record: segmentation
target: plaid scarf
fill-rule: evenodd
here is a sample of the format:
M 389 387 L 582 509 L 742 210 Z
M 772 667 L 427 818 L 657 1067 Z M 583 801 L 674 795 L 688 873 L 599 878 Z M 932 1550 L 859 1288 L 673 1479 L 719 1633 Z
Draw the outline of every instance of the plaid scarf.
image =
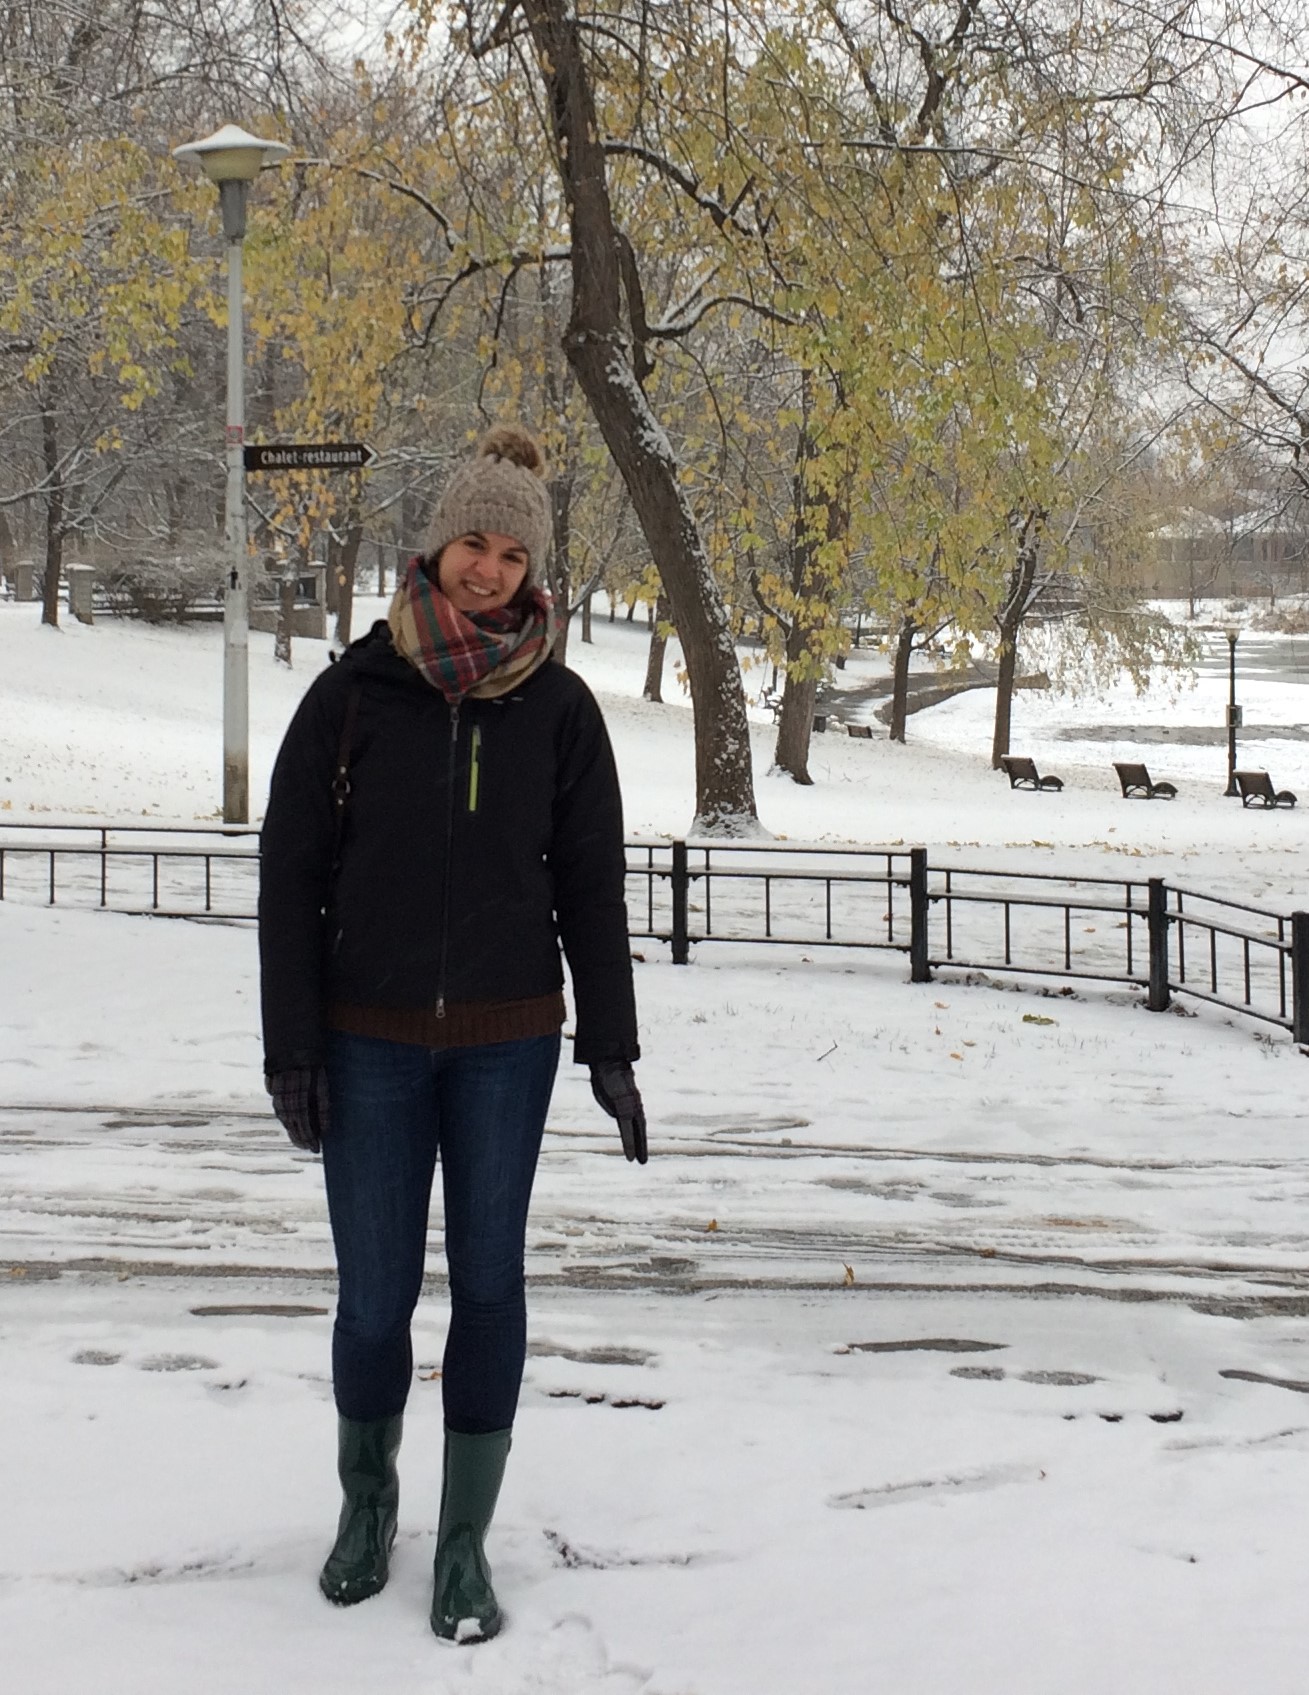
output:
M 540 589 L 532 589 L 521 604 L 469 616 L 458 611 L 423 568 L 421 557 L 411 558 L 389 608 L 388 621 L 395 647 L 451 705 L 467 695 L 488 699 L 508 693 L 546 661 L 552 644 L 551 601 Z

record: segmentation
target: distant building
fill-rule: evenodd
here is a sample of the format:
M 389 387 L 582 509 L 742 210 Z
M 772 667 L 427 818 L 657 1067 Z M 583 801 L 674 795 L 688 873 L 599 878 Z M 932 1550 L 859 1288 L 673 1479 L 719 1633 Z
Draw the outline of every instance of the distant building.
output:
M 1240 597 L 1273 599 L 1309 591 L 1309 529 L 1299 520 L 1300 514 L 1279 502 L 1266 502 L 1222 518 L 1195 508 L 1182 509 L 1153 531 L 1155 558 L 1151 591 L 1157 595 L 1192 599 Z

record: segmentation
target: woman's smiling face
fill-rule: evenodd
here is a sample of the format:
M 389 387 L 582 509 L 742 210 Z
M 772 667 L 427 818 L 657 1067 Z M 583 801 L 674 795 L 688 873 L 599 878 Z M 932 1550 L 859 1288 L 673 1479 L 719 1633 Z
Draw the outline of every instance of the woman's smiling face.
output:
M 468 614 L 497 610 L 509 604 L 524 583 L 529 567 L 529 553 L 521 542 L 510 535 L 472 531 L 451 541 L 441 550 L 437 570 L 438 586 L 458 612 Z

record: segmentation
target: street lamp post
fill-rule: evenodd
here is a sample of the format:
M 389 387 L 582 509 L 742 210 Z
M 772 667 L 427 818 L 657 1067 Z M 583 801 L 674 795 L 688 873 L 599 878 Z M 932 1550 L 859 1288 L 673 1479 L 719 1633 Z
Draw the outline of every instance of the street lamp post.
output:
M 1237 731 L 1241 724 L 1241 710 L 1236 701 L 1236 649 L 1240 631 L 1237 627 L 1227 626 L 1224 631 L 1229 645 L 1229 698 L 1227 711 L 1228 763 L 1228 780 L 1224 795 L 1233 798 L 1238 792 L 1235 778 L 1237 755 Z
M 244 390 L 242 262 L 249 186 L 264 165 L 288 153 L 287 145 L 257 137 L 231 123 L 205 139 L 173 149 L 176 159 L 197 164 L 219 189 L 228 263 L 225 545 L 227 568 L 224 596 L 223 745 L 223 822 L 246 823 L 249 818 L 248 646 L 249 617 L 246 530 L 244 499 Z

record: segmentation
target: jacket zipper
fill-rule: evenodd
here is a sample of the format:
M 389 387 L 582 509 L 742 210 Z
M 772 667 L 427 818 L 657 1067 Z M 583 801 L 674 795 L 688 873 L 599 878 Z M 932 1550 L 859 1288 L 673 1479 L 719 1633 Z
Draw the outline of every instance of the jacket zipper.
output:
M 445 987 L 448 968 L 448 949 L 450 914 L 455 804 L 455 789 L 460 703 L 456 701 L 450 708 L 451 718 L 448 757 L 447 808 L 445 840 L 445 858 L 442 900 L 442 920 L 438 979 L 435 1015 L 438 1020 L 445 1018 Z

